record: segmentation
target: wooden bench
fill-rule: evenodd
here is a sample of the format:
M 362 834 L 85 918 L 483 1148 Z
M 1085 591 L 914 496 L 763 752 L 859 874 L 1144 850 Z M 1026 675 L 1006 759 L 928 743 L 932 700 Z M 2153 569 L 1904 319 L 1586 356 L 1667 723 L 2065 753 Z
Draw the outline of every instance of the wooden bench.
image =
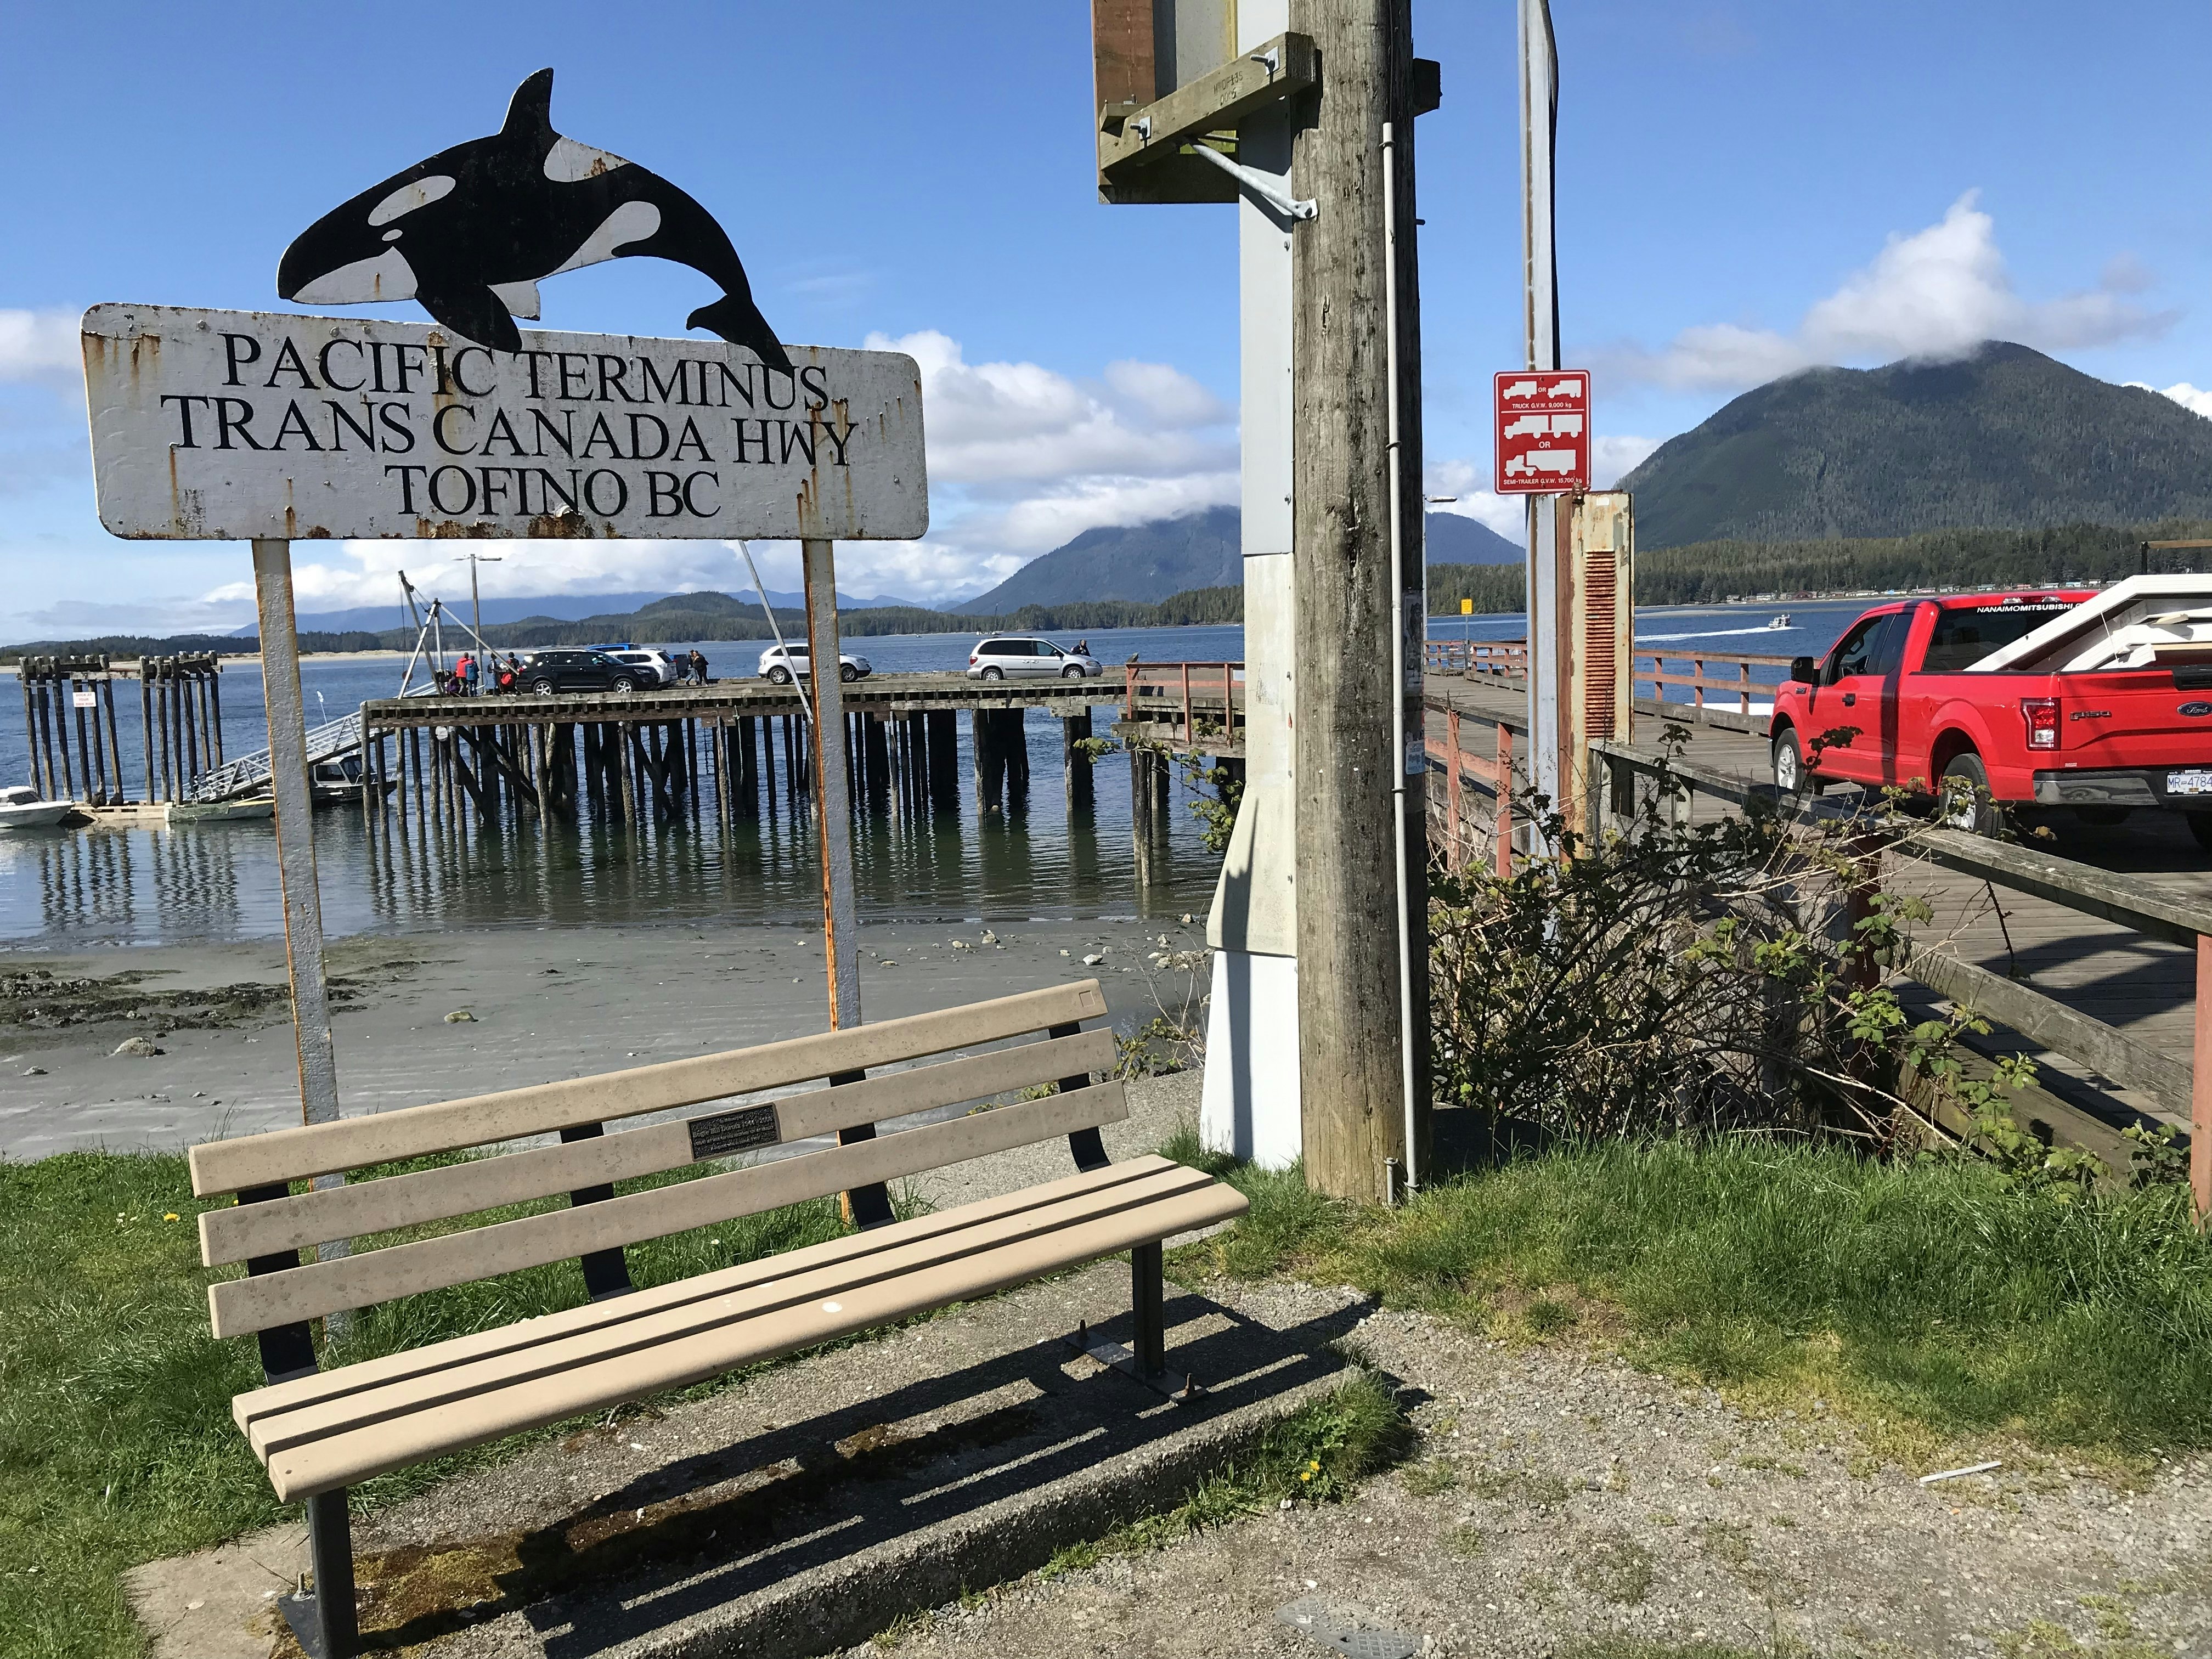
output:
M 1109 1164 L 1098 1130 L 1127 1111 L 1115 1063 L 1112 1031 L 1080 1028 L 1107 1012 L 1096 980 L 950 1010 L 607 1074 L 205 1144 L 190 1153 L 195 1194 L 239 1199 L 199 1217 L 205 1264 L 246 1263 L 247 1275 L 210 1286 L 214 1334 L 257 1337 L 268 1385 L 236 1397 L 233 1411 L 281 1499 L 306 1501 L 315 1589 L 281 1603 L 305 1648 L 324 1659 L 356 1652 L 359 1638 L 345 1488 L 365 1479 L 514 1432 L 606 1408 L 1126 1250 L 1132 1261 L 1136 1350 L 1091 1349 L 1146 1379 L 1164 1376 L 1161 1242 L 1243 1212 L 1244 1198 L 1207 1176 L 1153 1155 Z M 320 1372 L 310 1322 L 325 1316 L 574 1257 L 592 1300 L 567 1310 Z M 860 1230 L 828 1243 L 641 1290 L 631 1285 L 624 1246 L 840 1192 Z M 1008 1195 L 896 1221 L 885 1182 L 1060 1135 L 1067 1136 L 1077 1173 Z M 568 1205 L 323 1261 L 312 1246 L 441 1222 L 564 1194 Z M 835 1133 L 838 1145 L 617 1196 L 613 1183 Z M 606 1134 L 607 1121 L 819 1081 L 831 1086 Z M 475 1147 L 497 1154 L 317 1189 L 313 1177 Z M 941 1109 L 1047 1083 L 1059 1092 L 952 1117 Z M 940 1120 L 878 1135 L 877 1122 L 936 1112 Z M 558 1132 L 559 1143 L 499 1149 Z

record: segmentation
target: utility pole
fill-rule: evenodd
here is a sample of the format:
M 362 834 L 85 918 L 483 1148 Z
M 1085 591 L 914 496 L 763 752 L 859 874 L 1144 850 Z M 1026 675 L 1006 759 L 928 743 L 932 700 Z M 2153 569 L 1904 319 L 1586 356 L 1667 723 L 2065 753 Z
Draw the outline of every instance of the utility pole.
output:
M 1416 105 L 1409 0 L 1291 0 L 1290 27 L 1314 40 L 1325 82 L 1313 118 L 1295 137 L 1293 177 L 1319 210 L 1293 240 L 1292 362 L 1296 681 L 1295 764 L 1298 1034 L 1306 1175 L 1316 1189 L 1362 1201 L 1390 1201 L 1425 1162 L 1430 1078 L 1426 1018 L 1426 821 L 1419 668 L 1422 659 L 1419 350 L 1413 142 Z
M 483 641 L 477 570 L 479 563 L 503 562 L 501 556 L 486 556 L 472 551 L 457 558 L 455 562 L 467 562 L 471 568 L 473 632 L 478 648 L 489 650 Z M 487 671 L 485 678 L 489 680 L 489 676 Z M 483 666 L 488 672 L 489 664 Z
M 1279 1169 L 1303 1158 L 1310 1183 L 1362 1201 L 1395 1199 L 1419 1182 L 1429 1117 L 1423 710 L 1424 556 L 1413 120 L 1439 102 L 1437 65 L 1412 58 L 1408 0 L 1092 0 L 1099 198 L 1110 204 L 1238 203 L 1248 781 L 1207 925 L 1215 955 L 1200 1133 L 1206 1146 Z

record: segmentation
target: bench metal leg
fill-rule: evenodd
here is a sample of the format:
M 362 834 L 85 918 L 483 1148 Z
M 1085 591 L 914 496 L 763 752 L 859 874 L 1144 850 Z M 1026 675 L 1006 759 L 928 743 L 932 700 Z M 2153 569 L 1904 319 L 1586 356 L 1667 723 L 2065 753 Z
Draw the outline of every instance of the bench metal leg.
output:
M 620 1247 L 586 1253 L 580 1260 L 589 1297 L 594 1302 L 627 1293 L 634 1288 L 628 1272 L 625 1254 Z M 569 1196 L 572 1207 L 611 1200 L 616 1194 L 612 1184 L 602 1184 L 572 1192 Z M 561 1139 L 565 1145 L 604 1136 L 604 1125 L 597 1122 L 562 1128 Z
M 350 1659 L 360 1651 L 355 1577 L 345 1488 L 307 1498 L 306 1503 L 314 1592 L 283 1597 L 278 1606 L 302 1649 L 313 1659 Z
M 1133 1247 L 1131 1253 L 1134 1322 L 1134 1357 L 1139 1370 L 1146 1376 L 1157 1375 L 1164 1369 L 1163 1244 L 1154 1243 Z

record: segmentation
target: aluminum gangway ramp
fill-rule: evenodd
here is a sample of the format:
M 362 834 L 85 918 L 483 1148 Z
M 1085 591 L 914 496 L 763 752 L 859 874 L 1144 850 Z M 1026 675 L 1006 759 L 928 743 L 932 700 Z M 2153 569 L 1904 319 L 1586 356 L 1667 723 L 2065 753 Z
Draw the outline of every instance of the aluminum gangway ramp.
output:
M 222 802 L 253 794 L 268 784 L 271 773 L 270 753 L 265 749 L 230 762 L 196 779 L 186 799 L 195 802 Z M 359 750 L 363 722 L 357 711 L 310 730 L 307 734 L 307 759 L 309 767 Z

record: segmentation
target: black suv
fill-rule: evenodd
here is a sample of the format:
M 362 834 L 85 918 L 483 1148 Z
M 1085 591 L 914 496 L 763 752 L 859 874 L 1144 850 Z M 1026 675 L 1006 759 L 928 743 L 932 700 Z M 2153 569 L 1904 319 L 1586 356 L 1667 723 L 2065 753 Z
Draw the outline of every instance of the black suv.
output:
M 636 691 L 644 684 L 639 670 L 602 652 L 580 649 L 561 649 L 538 652 L 525 659 L 516 681 L 521 690 L 540 696 L 568 691 Z

